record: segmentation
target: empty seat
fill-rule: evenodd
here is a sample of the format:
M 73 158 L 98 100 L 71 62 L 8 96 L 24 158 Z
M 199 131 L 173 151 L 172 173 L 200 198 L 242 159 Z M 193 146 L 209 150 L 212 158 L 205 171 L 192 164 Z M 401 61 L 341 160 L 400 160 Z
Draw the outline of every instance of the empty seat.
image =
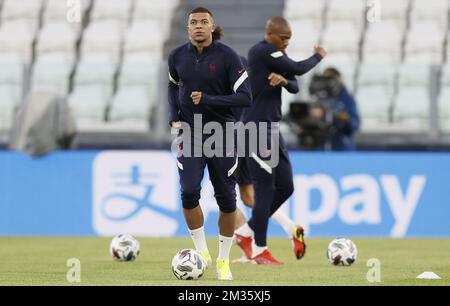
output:
M 429 127 L 430 99 L 427 86 L 401 86 L 399 89 L 399 93 L 395 100 L 394 109 L 394 121 L 402 125 L 411 129 L 411 131 L 426 131 Z
M 158 57 L 154 56 L 150 53 L 132 53 L 126 55 L 123 62 L 121 72 L 119 78 L 119 83 L 121 86 L 126 85 L 148 85 L 157 86 L 160 67 L 162 60 Z
M 166 33 L 161 32 L 158 22 L 154 20 L 150 20 L 146 21 L 138 21 L 134 22 L 132 26 L 127 30 L 125 38 L 125 44 L 124 48 L 125 52 L 139 52 L 143 51 L 148 52 L 158 52 L 162 54 L 163 43 L 164 43 Z
M 365 14 L 366 0 L 329 0 L 327 10 L 327 21 L 330 26 L 334 26 L 334 22 L 341 20 L 346 20 L 351 22 L 355 28 L 360 29 L 364 26 Z
M 37 50 L 38 54 L 53 52 L 62 52 L 66 53 L 68 57 L 75 58 L 75 44 L 77 39 L 80 34 L 77 26 L 73 26 L 66 21 L 59 21 L 55 22 L 47 23 L 44 27 L 40 32 L 38 38 Z
M 59 21 L 67 21 L 69 16 L 69 20 L 75 17 L 75 10 L 79 10 L 76 14 L 79 14 L 80 21 L 91 4 L 91 0 L 71 0 L 67 1 L 55 0 L 47 0 L 47 2 L 43 16 L 44 20 L 44 25 L 46 22 Z
M 30 23 L 21 21 L 14 21 L 3 24 L 0 28 L 0 52 L 5 53 L 15 53 L 19 55 L 26 62 L 31 62 L 32 44 L 36 34 L 35 28 Z
M 429 125 L 430 103 L 429 88 L 430 70 L 430 66 L 426 64 L 410 64 L 404 63 L 399 67 L 398 78 L 398 91 L 399 91 L 394 103 L 394 121 L 404 126 L 418 131 L 422 131 L 428 129 Z
M 105 113 L 108 102 L 108 97 L 101 86 L 93 85 L 81 85 L 76 87 L 68 99 L 71 106 L 74 111 L 77 123 L 82 130 L 84 126 L 89 127 L 90 124 L 101 123 L 105 121 Z
M 13 121 L 14 110 L 20 101 L 21 94 L 20 96 L 21 89 L 19 86 L 15 85 L 4 84 L 0 84 L 0 131 L 8 130 L 11 126 Z
M 67 94 L 69 85 L 69 76 L 73 68 L 73 61 L 68 61 L 64 53 L 58 53 L 40 57 L 35 64 L 33 73 L 32 84 L 33 90 L 44 90 L 64 96 Z
M 94 3 L 91 14 L 91 18 L 96 21 L 103 19 L 109 19 L 120 20 L 126 22 L 130 16 L 131 8 L 132 1 L 128 0 L 95 0 Z
M 362 130 L 367 131 L 367 130 L 376 129 L 378 124 L 385 125 L 389 122 L 389 112 L 390 110 L 393 92 L 393 85 L 374 85 L 372 86 L 368 85 L 359 87 L 356 98 L 360 114 L 363 119 L 362 122 L 363 123 Z
M 442 85 L 443 87 L 448 86 L 450 86 L 450 63 L 446 63 L 448 64 L 442 66 Z
M 99 53 L 101 54 L 92 54 L 84 55 L 78 64 L 75 76 L 75 82 L 76 86 L 81 85 L 91 85 L 96 84 L 103 87 L 105 94 L 111 94 L 113 86 L 114 75 L 116 72 L 118 63 L 115 61 L 107 54 Z
M 283 14 L 288 20 L 292 21 L 296 19 L 302 20 L 309 19 L 314 19 L 318 20 L 322 19 L 322 17 L 325 5 L 325 0 L 308 1 L 286 0 Z
M 396 71 L 396 66 L 392 65 L 387 62 L 369 62 L 367 63 L 365 62 L 361 64 L 358 79 L 358 86 L 371 86 L 382 85 L 393 86 L 394 82 L 394 78 Z
M 128 86 L 122 87 L 120 89 L 114 97 L 112 101 L 110 115 L 110 121 L 148 121 L 149 116 L 149 112 L 151 108 L 151 102 L 148 95 L 148 88 L 144 86 Z
M 179 2 L 179 0 L 154 1 L 142 0 L 136 0 L 133 15 L 133 21 L 136 22 L 154 20 L 159 22 L 158 28 L 166 39 L 169 36 L 172 17 L 175 9 Z
M 383 21 L 392 19 L 399 20 L 406 20 L 408 9 L 410 2 L 410 0 L 396 0 L 394 1 L 383 1 L 381 5 L 381 11 L 382 9 L 381 17 Z
M 291 27 L 292 31 L 292 37 L 288 48 L 288 52 L 300 57 L 305 57 L 311 54 L 313 50 L 313 46 L 319 42 L 322 28 L 322 22 L 315 20 L 295 20 L 290 22 Z
M 446 132 L 450 132 L 450 84 L 441 89 L 441 94 L 440 92 L 439 98 L 438 111 L 441 129 Z
M 43 2 L 42 0 L 19 0 L 21 1 L 13 0 L 4 0 L 3 6 L 1 12 L 1 16 L 3 21 L 15 19 L 21 19 L 38 20 L 41 8 L 42 8 Z
M 411 23 L 421 22 L 427 20 L 431 20 L 440 24 L 444 26 L 447 24 L 448 16 L 448 11 L 450 4 L 449 0 L 437 0 L 417 1 L 417 0 L 412 2 L 411 19 Z
M 347 52 L 353 54 L 357 54 L 359 51 L 359 45 L 361 37 L 361 28 L 354 27 L 350 22 L 340 21 L 338 22 L 334 22 L 327 27 L 324 32 L 323 37 L 323 45 L 326 46 L 327 50 L 330 54 L 341 52 Z
M 135 0 L 135 6 L 133 20 L 142 19 L 146 20 L 153 17 L 154 18 L 162 20 L 163 19 L 167 19 L 170 21 L 172 15 L 176 7 L 180 1 L 178 0 L 153 1 L 144 0 Z
M 25 63 L 18 54 L 11 53 L 9 54 L 0 54 L 0 84 L 6 84 L 22 85 L 24 79 Z
M 407 53 L 405 54 L 404 63 L 411 64 L 440 64 L 443 60 L 443 54 L 440 52 L 417 52 L 415 53 Z
M 411 55 L 422 54 L 420 53 L 430 54 L 434 53 L 438 55 L 440 54 L 442 59 L 442 52 L 446 33 L 447 29 L 444 27 L 440 27 L 438 23 L 433 21 L 421 21 L 413 24 L 407 35 L 406 46 L 405 45 L 406 59 Z
M 450 132 L 450 64 L 445 64 L 442 69 L 442 74 L 441 91 L 439 95 L 439 115 L 441 128 L 446 132 Z
M 395 63 L 400 62 L 401 50 L 401 46 L 405 29 L 404 25 L 402 26 L 397 22 L 389 20 L 378 23 L 370 24 L 366 32 L 363 50 L 363 57 L 364 61 L 371 61 L 376 57 L 375 61 L 385 61 L 380 58 L 385 56 L 385 60 L 389 60 Z
M 399 68 L 399 86 L 428 86 L 430 77 L 430 65 L 426 64 L 404 63 Z
M 410 3 L 410 0 L 397 0 L 393 1 L 383 1 L 381 7 L 381 14 L 383 22 L 386 20 L 399 20 L 403 21 L 406 20 L 408 8 Z
M 109 21 L 92 22 L 84 32 L 82 48 L 82 54 L 106 52 L 110 54 L 113 57 L 117 59 L 119 56 L 120 49 L 123 38 L 123 34 L 125 29 L 125 25 L 119 21 L 107 20 Z

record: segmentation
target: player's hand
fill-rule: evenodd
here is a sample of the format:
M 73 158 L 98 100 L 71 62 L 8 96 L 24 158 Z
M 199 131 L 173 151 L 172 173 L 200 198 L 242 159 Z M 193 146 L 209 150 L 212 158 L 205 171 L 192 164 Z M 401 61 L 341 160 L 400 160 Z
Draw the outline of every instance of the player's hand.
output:
M 171 123 L 171 127 L 175 129 L 177 129 L 181 128 L 181 122 L 179 121 L 172 121 Z
M 281 75 L 275 73 L 271 73 L 268 78 L 270 81 L 270 85 L 274 87 L 279 86 L 286 86 L 288 83 L 287 79 L 285 78 Z
M 317 45 L 315 46 L 314 47 L 314 51 L 315 55 L 317 53 L 321 55 L 323 59 L 327 54 L 327 51 L 322 47 Z
M 346 112 L 337 112 L 339 113 L 335 114 L 335 118 L 339 121 L 343 122 L 347 122 L 350 121 L 350 115 Z
M 200 103 L 202 96 L 202 92 L 192 92 L 191 95 L 192 100 L 195 105 L 198 105 Z

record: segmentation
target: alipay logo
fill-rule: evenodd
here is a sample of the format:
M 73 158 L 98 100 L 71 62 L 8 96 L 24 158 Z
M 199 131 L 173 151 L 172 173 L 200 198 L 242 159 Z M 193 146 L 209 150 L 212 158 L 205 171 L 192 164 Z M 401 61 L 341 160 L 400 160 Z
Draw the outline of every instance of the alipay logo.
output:
M 179 226 L 179 215 L 178 194 L 176 184 L 178 178 L 176 166 L 171 155 L 166 152 L 110 152 L 106 151 L 99 154 L 94 162 L 93 173 L 93 226 L 97 234 L 101 236 L 113 236 L 119 233 L 127 233 L 138 236 L 171 236 L 175 234 Z

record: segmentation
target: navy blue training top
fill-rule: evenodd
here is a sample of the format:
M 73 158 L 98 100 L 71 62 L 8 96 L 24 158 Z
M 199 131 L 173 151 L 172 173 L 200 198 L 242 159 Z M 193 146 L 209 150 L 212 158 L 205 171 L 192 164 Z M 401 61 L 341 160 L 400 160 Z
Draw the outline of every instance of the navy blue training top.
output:
M 170 122 L 177 121 L 183 121 L 188 123 L 192 126 L 194 119 L 194 114 L 203 114 L 203 123 L 214 121 L 221 123 L 235 122 L 233 107 L 245 107 L 251 105 L 252 97 L 247 71 L 236 52 L 229 47 L 214 40 L 211 45 L 204 48 L 202 54 L 198 54 L 197 49 L 193 44 L 188 43 L 173 50 L 168 58 L 169 70 L 169 108 Z M 194 105 L 190 94 L 195 91 L 203 92 L 200 104 Z
M 315 54 L 306 60 L 297 62 L 289 58 L 286 54 L 264 40 L 260 42 L 251 48 L 248 55 L 249 69 L 249 75 L 253 98 L 252 105 L 248 108 L 244 109 L 243 118 L 243 122 L 279 122 L 282 116 L 281 107 L 281 87 L 275 87 L 271 86 L 268 77 L 272 72 L 282 75 L 290 82 L 285 88 L 290 92 L 294 93 L 298 92 L 298 86 L 294 75 L 302 75 L 306 73 L 316 66 L 321 61 L 322 57 L 320 54 Z
M 246 107 L 234 107 L 233 109 L 235 120 L 236 122 L 241 121 L 242 115 L 245 108 Z M 248 67 L 248 63 L 247 59 L 244 56 L 240 56 L 241 61 L 243 65 L 247 70 L 249 73 Z M 251 88 L 250 89 L 251 91 Z

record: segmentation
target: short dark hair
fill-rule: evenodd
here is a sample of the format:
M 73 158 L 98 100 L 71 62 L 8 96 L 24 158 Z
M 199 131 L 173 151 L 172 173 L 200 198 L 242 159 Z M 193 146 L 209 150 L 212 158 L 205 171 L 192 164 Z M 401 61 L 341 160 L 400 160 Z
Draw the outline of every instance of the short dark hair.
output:
M 327 74 L 332 76 L 333 77 L 341 78 L 341 74 L 339 70 L 333 67 L 328 67 L 330 68 L 325 69 L 324 74 Z
M 219 27 L 221 26 L 216 26 L 214 31 L 212 34 L 213 40 L 220 40 L 223 36 L 223 28 Z M 209 14 L 214 20 L 214 17 L 211 11 L 206 8 L 202 7 L 196 7 L 198 8 L 194 8 L 189 14 L 189 15 L 197 13 L 205 13 Z
M 194 8 L 189 14 L 190 15 L 196 13 L 208 13 L 212 18 L 213 16 L 213 15 L 210 10 L 206 9 L 208 8 L 200 7 L 196 7 L 198 8 Z

